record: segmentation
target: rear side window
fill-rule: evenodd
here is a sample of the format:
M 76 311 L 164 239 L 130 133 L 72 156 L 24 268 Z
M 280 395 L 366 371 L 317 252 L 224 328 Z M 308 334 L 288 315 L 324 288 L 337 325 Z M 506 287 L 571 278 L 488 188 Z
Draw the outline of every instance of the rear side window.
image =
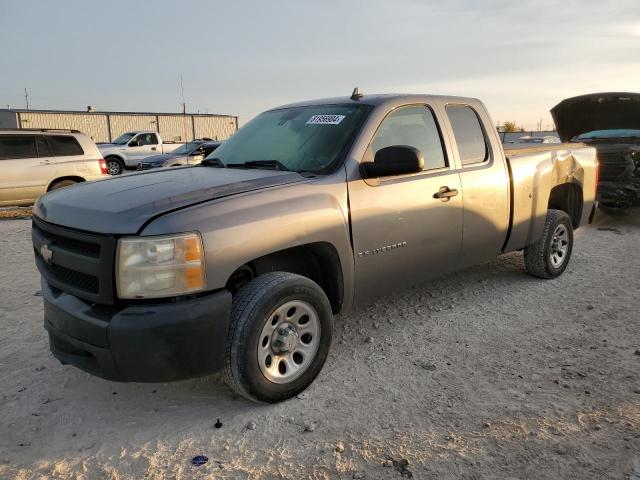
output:
M 461 160 L 463 166 L 479 163 L 486 161 L 488 157 L 488 150 L 485 137 L 478 117 L 475 111 L 470 107 L 463 105 L 448 105 L 446 108 L 447 114 L 451 124 Z
M 51 149 L 45 137 L 41 136 L 37 136 L 39 137 L 36 137 L 36 144 L 39 158 L 40 157 L 49 157 L 53 156 L 51 150 Z
M 52 152 L 54 156 L 62 156 L 83 155 L 84 153 L 83 149 L 75 138 L 71 136 L 47 136 Z
M 374 155 L 379 150 L 386 147 L 403 145 L 417 148 L 423 155 L 425 164 L 424 170 L 443 168 L 447 165 L 439 130 L 432 112 L 428 107 L 420 105 L 400 108 L 394 111 L 385 118 L 376 133 L 371 145 Z
M 35 136 L 31 135 L 0 135 L 0 160 L 11 159 L 36 158 L 37 154 L 35 139 Z

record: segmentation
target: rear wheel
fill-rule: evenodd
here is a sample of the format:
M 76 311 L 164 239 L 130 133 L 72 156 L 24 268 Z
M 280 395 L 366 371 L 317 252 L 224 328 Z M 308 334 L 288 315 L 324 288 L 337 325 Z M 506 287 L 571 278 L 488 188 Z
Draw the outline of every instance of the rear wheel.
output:
M 541 238 L 535 243 L 524 249 L 525 268 L 531 275 L 547 279 L 555 278 L 563 273 L 567 266 L 572 252 L 573 242 L 573 228 L 570 218 L 565 211 L 550 209 L 547 214 L 543 232 Z
M 51 186 L 50 185 L 49 191 L 51 191 L 67 187 L 74 185 L 79 182 L 69 179 L 65 179 L 67 180 L 62 180 L 54 182 Z
M 124 170 L 124 165 L 121 159 L 117 157 L 109 156 L 105 158 L 107 173 L 111 175 L 117 175 L 121 174 Z
M 230 387 L 248 399 L 265 402 L 279 402 L 300 393 L 315 379 L 324 364 L 328 354 L 332 338 L 333 318 L 330 303 L 322 289 L 314 282 L 305 277 L 285 272 L 274 272 L 259 276 L 241 288 L 234 298 L 225 359 L 225 378 Z

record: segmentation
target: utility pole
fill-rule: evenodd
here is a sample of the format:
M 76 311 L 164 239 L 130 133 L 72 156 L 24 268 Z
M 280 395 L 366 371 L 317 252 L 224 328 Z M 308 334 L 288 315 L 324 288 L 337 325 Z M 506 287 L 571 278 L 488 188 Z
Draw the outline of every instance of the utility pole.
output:
M 181 95 L 183 111 L 183 114 L 186 114 L 186 104 L 184 94 L 183 77 L 181 74 L 180 79 Z
M 189 139 L 187 126 L 186 109 L 186 104 L 184 94 L 183 77 L 181 73 L 180 78 L 180 86 L 181 90 L 182 108 L 183 118 L 184 136 L 184 140 L 186 143 Z M 192 121 L 192 128 L 193 126 L 193 119 Z
M 24 91 L 25 93 L 25 99 L 26 105 L 26 109 L 29 109 L 29 104 L 27 88 L 25 87 Z

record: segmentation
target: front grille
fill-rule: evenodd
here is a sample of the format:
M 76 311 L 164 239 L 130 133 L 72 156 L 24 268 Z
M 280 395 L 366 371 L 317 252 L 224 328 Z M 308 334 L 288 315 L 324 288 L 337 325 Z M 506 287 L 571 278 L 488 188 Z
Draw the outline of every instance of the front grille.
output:
M 615 181 L 634 174 L 635 166 L 632 158 L 624 152 L 606 152 L 598 154 L 598 159 L 600 166 L 600 181 Z
M 111 304 L 114 300 L 113 274 L 116 243 L 117 240 L 113 237 L 88 233 L 57 226 L 45 222 L 34 216 L 32 227 L 32 237 L 36 263 L 40 272 L 47 282 L 58 289 L 84 299 L 98 303 Z
M 55 245 L 68 251 L 85 255 L 95 258 L 99 258 L 101 248 L 99 244 L 89 242 L 61 236 L 41 229 L 36 224 L 32 227 L 38 229 L 39 233 L 46 239 L 48 244 Z
M 97 277 L 72 270 L 58 265 L 51 264 L 50 269 L 57 279 L 69 285 L 72 285 L 80 289 L 97 294 L 99 291 L 99 281 Z

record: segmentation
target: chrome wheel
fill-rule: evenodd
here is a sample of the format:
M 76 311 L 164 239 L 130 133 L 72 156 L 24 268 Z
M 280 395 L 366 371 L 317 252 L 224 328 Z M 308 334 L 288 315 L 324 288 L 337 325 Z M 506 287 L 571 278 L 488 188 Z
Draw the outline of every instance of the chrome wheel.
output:
M 262 373 L 269 381 L 280 384 L 290 382 L 297 378 L 309 368 L 318 350 L 320 342 L 320 323 L 318 314 L 312 305 L 303 301 L 294 300 L 285 303 L 275 309 L 267 319 L 261 333 L 257 347 L 259 367 Z
M 567 257 L 569 246 L 569 233 L 567 227 L 563 224 L 559 224 L 556 228 L 553 233 L 551 241 L 550 256 L 550 261 L 554 268 L 559 268 L 564 262 Z

